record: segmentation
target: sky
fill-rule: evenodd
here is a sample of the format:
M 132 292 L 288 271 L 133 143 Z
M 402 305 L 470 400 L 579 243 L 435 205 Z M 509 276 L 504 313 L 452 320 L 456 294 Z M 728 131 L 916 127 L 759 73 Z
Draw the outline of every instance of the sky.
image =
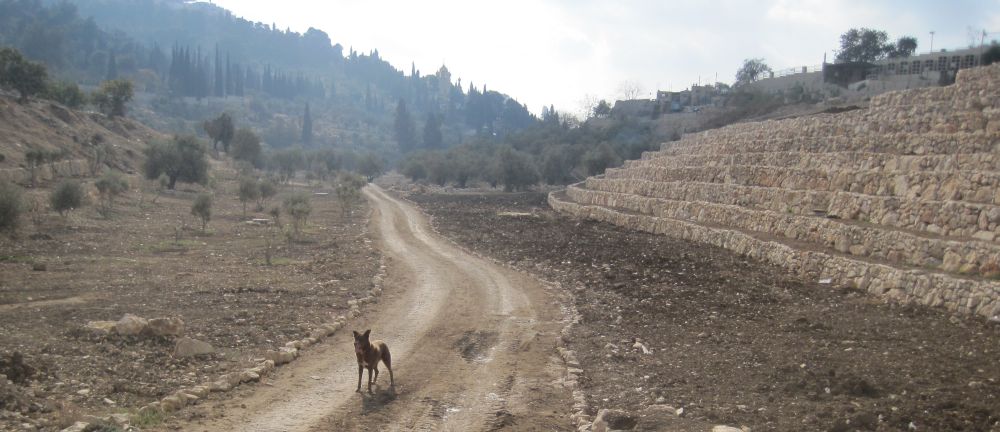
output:
M 472 0 L 213 0 L 217 4 L 245 18 L 303 32 L 312 26 L 326 32 L 334 42 L 365 53 L 377 48 L 382 58 L 409 74 L 411 62 L 424 74 L 433 73 L 445 64 L 455 79 L 461 78 L 465 89 L 469 83 L 508 94 L 538 114 L 543 106 L 554 105 L 558 111 L 580 113 L 589 100 L 620 98 L 625 88 L 638 88 L 643 96 L 652 97 L 656 90 L 682 90 L 695 83 L 733 82 L 736 71 L 746 58 L 763 58 L 774 70 L 817 65 L 834 58 L 840 34 L 853 27 L 868 27 L 887 31 L 892 40 L 904 35 L 918 38 L 918 53 L 930 50 L 932 30 L 934 50 L 964 48 L 986 31 L 986 40 L 1000 39 L 1000 0 L 919 0 L 897 1 L 857 0 L 523 0 L 486 1 Z

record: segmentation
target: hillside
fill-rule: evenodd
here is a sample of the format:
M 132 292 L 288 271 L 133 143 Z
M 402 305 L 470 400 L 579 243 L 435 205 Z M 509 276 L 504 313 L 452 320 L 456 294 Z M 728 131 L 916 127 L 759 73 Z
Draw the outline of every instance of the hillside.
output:
M 36 169 L 37 180 L 43 182 L 58 177 L 88 177 L 100 173 L 107 167 L 126 172 L 135 172 L 140 165 L 146 143 L 163 135 L 138 122 L 127 118 L 110 118 L 98 113 L 72 110 L 54 102 L 40 100 L 21 105 L 12 97 L 0 94 L 0 178 L 27 186 L 31 184 L 31 172 L 26 153 L 33 150 L 41 150 L 52 156 L 41 166 Z M 97 153 L 101 154 L 101 161 L 96 164 L 94 158 Z

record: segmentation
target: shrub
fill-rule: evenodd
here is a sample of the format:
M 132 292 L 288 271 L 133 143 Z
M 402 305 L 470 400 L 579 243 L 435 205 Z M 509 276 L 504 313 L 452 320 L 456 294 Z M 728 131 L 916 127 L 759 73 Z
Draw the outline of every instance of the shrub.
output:
M 206 231 L 207 225 L 211 218 L 212 196 L 203 192 L 197 196 L 194 201 L 191 210 L 191 214 L 199 218 L 202 223 L 202 231 Z
M 54 210 L 64 217 L 71 211 L 82 206 L 84 193 L 82 187 L 79 182 L 67 180 L 61 183 L 51 192 L 49 200 L 52 208 Z
M 278 191 L 275 183 L 270 179 L 263 179 L 258 182 L 258 190 L 257 205 L 258 211 L 262 211 L 265 207 L 268 200 L 276 195 Z
M 337 197 L 341 204 L 342 214 L 346 214 L 351 204 L 352 204 L 360 198 L 360 189 L 366 185 L 365 179 L 358 175 L 352 173 L 342 172 L 337 179 L 337 184 L 335 189 Z
M 0 181 L 0 231 L 14 232 L 19 224 L 20 215 L 25 209 L 22 191 L 14 184 L 4 181 Z
M 171 141 L 165 142 L 161 141 L 152 143 L 146 150 L 147 159 L 144 165 L 145 176 L 149 179 L 156 179 L 165 174 L 168 179 L 168 189 L 174 189 L 177 181 L 206 184 L 208 180 L 208 163 L 205 146 L 194 136 L 175 136 Z
M 134 95 L 134 89 L 131 81 L 123 79 L 117 79 L 115 80 L 105 81 L 101 84 L 100 88 L 93 93 L 92 100 L 99 110 L 110 117 L 115 117 L 124 116 L 126 112 L 126 104 L 131 101 Z
M 299 192 L 289 196 L 284 200 L 283 205 L 284 212 L 292 219 L 293 230 L 296 235 L 300 234 L 301 229 L 307 222 L 307 220 L 312 210 L 310 202 L 310 198 L 306 193 Z
M 238 197 L 242 205 L 243 212 L 243 216 L 246 217 L 247 202 L 252 202 L 258 199 L 260 195 L 260 188 L 258 183 L 256 180 L 249 178 L 245 178 L 240 181 L 238 191 Z
M 68 107 L 76 109 L 81 107 L 85 104 L 87 100 L 86 96 L 76 83 L 64 81 L 53 82 L 48 84 L 45 90 L 44 97 L 51 100 L 58 102 Z
M 27 103 L 29 97 L 44 91 L 47 78 L 46 68 L 41 64 L 26 60 L 15 48 L 0 48 L 0 87 L 15 89 L 19 94 L 18 103 Z
M 114 205 L 114 201 L 117 196 L 128 190 L 128 183 L 120 172 L 114 171 L 107 171 L 100 179 L 95 182 L 95 187 L 97 188 L 101 198 L 101 203 L 98 211 L 105 217 L 109 216 Z
M 497 182 L 503 185 L 506 192 L 521 190 L 537 183 L 539 179 L 537 171 L 529 156 L 506 145 L 498 151 L 495 162 L 495 174 Z
M 256 167 L 262 166 L 261 153 L 262 149 L 259 137 L 249 129 L 241 128 L 235 132 L 235 136 L 232 139 L 232 157 L 236 160 L 246 161 Z M 225 145 L 227 152 L 229 146 Z

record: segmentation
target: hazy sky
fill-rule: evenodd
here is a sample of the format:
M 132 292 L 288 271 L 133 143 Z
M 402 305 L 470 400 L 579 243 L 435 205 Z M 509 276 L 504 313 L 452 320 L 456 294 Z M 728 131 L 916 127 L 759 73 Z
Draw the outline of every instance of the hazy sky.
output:
M 586 96 L 614 99 L 625 81 L 636 83 L 650 96 L 658 89 L 680 90 L 698 82 L 731 81 L 744 58 L 763 57 L 775 70 L 821 64 L 825 52 L 831 61 L 839 42 L 839 35 L 851 27 L 869 27 L 886 30 L 893 39 L 906 34 L 918 38 L 920 53 L 930 49 L 930 31 L 935 30 L 934 49 L 967 47 L 971 33 L 991 32 L 986 39 L 1000 39 L 1000 0 L 919 0 L 897 1 L 851 0 L 688 0 L 508 0 L 504 1 L 436 0 L 414 1 L 390 0 L 214 0 L 218 4 L 250 20 L 276 24 L 302 33 L 311 26 L 326 31 L 334 42 L 363 52 L 378 49 L 382 57 L 408 74 L 413 61 L 422 74 L 433 73 L 443 64 L 467 87 L 470 82 L 512 95 L 538 114 L 543 105 L 554 104 L 559 111 L 577 112 Z

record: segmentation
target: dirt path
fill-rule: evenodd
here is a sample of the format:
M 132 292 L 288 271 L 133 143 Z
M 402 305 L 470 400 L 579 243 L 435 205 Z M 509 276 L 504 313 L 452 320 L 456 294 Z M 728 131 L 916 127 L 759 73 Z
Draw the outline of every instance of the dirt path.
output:
M 270 385 L 259 386 L 232 400 L 202 405 L 203 419 L 182 427 L 186 430 L 306 431 L 311 430 L 492 430 L 510 426 L 520 429 L 570 430 L 568 392 L 551 385 L 561 371 L 552 354 L 555 337 L 561 328 L 560 312 L 541 285 L 530 277 L 473 256 L 435 235 L 421 212 L 372 186 L 364 190 L 374 209 L 372 225 L 389 260 L 389 276 L 381 303 L 363 312 L 365 318 L 349 323 L 349 328 L 372 329 L 372 337 L 386 341 L 393 354 L 396 388 L 391 390 L 382 380 L 373 396 L 356 393 L 357 372 L 350 331 L 343 331 L 275 374 Z

